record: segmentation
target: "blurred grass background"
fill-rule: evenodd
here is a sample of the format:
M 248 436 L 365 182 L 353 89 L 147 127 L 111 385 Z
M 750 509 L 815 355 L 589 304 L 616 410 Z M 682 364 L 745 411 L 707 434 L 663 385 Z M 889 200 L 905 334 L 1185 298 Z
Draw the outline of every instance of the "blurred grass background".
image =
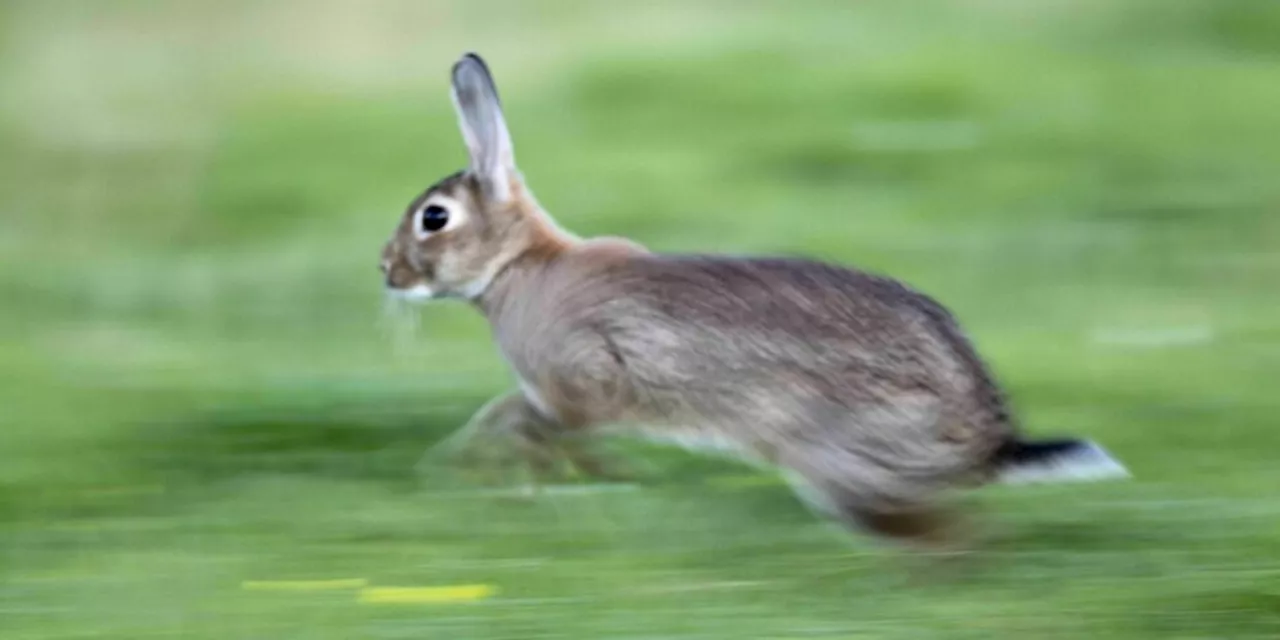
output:
M 58 2 L 7 0 L 0 9 L 0 638 L 42 638 L 1280 638 L 1280 395 L 1280 2 L 1238 0 L 574 2 L 145 1 Z M 626 234 L 658 250 L 811 255 L 893 274 L 933 294 L 957 311 L 1009 387 L 1031 432 L 1094 436 L 1132 466 L 1136 479 L 1118 484 L 992 489 L 978 496 L 996 537 L 976 574 L 935 584 L 905 584 L 899 558 L 814 520 L 782 487 L 731 465 L 635 446 L 631 452 L 657 467 L 640 491 L 556 496 L 522 505 L 421 483 L 412 472 L 419 455 L 510 382 L 479 317 L 459 304 L 425 308 L 416 334 L 384 321 L 376 255 L 407 202 L 423 187 L 465 163 L 447 94 L 447 67 L 470 48 L 485 54 L 499 79 L 525 177 L 560 222 L 582 234 Z M 358 579 L 385 586 L 494 584 L 496 596 L 470 604 L 361 604 L 350 589 L 285 593 L 242 590 L 244 580 Z

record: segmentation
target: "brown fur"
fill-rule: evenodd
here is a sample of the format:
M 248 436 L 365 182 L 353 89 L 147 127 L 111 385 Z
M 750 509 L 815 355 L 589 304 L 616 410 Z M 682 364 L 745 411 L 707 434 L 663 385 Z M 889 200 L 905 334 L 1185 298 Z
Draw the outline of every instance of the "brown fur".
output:
M 1017 433 L 998 386 L 952 316 L 935 301 L 895 281 L 846 268 L 806 260 L 657 255 L 625 239 L 579 240 L 556 228 L 519 179 L 508 141 L 491 133 L 505 131 L 492 82 L 479 58 L 467 57 L 454 69 L 454 82 L 465 135 L 472 150 L 472 168 L 438 183 L 413 202 L 383 255 L 389 288 L 402 289 L 425 283 L 442 296 L 468 296 L 490 322 L 495 340 L 522 387 L 473 418 L 468 433 L 500 433 L 540 451 L 567 437 L 619 426 L 636 434 L 725 449 L 744 458 L 784 468 L 819 507 L 876 534 L 932 543 L 950 522 L 934 503 L 946 488 L 984 483 L 992 471 L 993 452 Z M 414 212 L 435 194 L 450 196 L 466 209 L 468 224 L 418 241 L 413 232 Z M 591 457 L 578 455 L 579 464 L 592 467 Z

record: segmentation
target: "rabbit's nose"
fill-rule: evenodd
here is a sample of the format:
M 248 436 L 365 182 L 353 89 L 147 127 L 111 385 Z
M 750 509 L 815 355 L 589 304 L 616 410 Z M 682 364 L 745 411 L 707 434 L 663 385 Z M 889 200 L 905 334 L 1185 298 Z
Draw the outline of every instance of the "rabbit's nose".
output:
M 389 259 L 383 259 L 379 264 L 379 269 L 384 275 L 389 274 L 391 265 Z

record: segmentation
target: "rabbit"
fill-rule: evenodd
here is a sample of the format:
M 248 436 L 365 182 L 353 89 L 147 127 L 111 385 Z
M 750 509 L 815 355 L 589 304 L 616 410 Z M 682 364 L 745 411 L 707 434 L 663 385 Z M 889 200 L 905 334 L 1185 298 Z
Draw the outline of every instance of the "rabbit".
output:
M 489 402 L 461 432 L 490 439 L 485 447 L 506 439 L 534 472 L 547 471 L 563 456 L 588 474 L 608 475 L 608 466 L 576 444 L 609 430 L 673 442 L 692 450 L 726 453 L 747 462 L 779 469 L 808 505 L 850 527 L 885 539 L 925 545 L 945 545 L 958 520 L 942 499 L 950 490 L 997 483 L 1126 477 L 1128 470 L 1096 443 L 1082 439 L 1036 440 L 1024 438 L 998 382 L 952 314 L 935 300 L 895 280 L 846 267 L 797 258 L 659 254 L 623 237 L 583 239 L 560 227 L 538 203 L 517 169 L 512 143 L 493 77 L 479 54 L 467 53 L 451 67 L 452 95 L 470 166 L 439 181 L 411 202 L 382 252 L 380 265 L 389 294 L 415 302 L 460 298 L 488 319 L 495 342 L 518 381 L 518 388 Z

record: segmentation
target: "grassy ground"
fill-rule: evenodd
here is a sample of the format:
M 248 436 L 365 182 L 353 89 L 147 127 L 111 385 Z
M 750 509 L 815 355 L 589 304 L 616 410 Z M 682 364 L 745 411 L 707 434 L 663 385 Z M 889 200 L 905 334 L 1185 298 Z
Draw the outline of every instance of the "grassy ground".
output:
M 1280 637 L 1280 431 L 1280 144 L 1280 5 L 1264 1 L 858 2 L 56 3 L 33 0 L 0 7 L 0 638 L 88 638 L 1247 638 Z M 1097 437 L 1137 474 L 1129 483 L 989 490 L 975 496 L 994 532 L 991 550 L 968 576 L 932 583 L 909 583 L 900 558 L 812 519 L 771 477 L 673 451 L 630 448 L 655 468 L 639 490 L 555 495 L 518 504 L 414 477 L 417 456 L 510 382 L 479 318 L 460 305 L 427 308 L 415 333 L 383 320 L 375 256 L 403 206 L 420 188 L 464 162 L 444 84 L 454 56 L 473 47 L 488 56 L 501 83 L 522 164 L 541 201 L 580 234 L 625 233 L 657 249 L 812 255 L 898 275 L 947 302 L 965 322 L 1010 388 L 1030 431 Z M 377 588 L 479 585 L 497 590 L 480 601 L 393 603 Z M 269 587 L 270 580 L 342 582 Z

